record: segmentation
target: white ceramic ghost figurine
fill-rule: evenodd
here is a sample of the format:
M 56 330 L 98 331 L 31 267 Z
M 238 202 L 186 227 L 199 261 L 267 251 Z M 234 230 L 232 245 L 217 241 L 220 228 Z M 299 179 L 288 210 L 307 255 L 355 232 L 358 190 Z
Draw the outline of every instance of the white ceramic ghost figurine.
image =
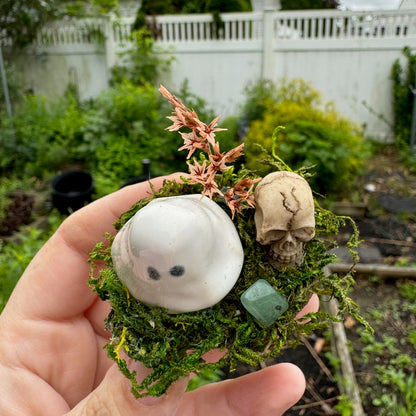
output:
M 129 220 L 115 237 L 112 247 L 112 257 L 114 266 L 118 276 L 135 298 L 149 305 L 157 305 L 167 308 L 170 313 L 178 313 L 196 311 L 209 307 L 217 303 L 227 295 L 238 279 L 243 263 L 243 249 L 236 229 L 230 218 L 221 207 L 208 198 L 200 195 L 183 195 L 173 197 L 157 198 L 141 209 Z
M 255 191 L 256 209 L 255 213 L 256 239 L 260 244 L 270 246 L 270 262 L 275 268 L 280 269 L 285 266 L 300 266 L 303 259 L 303 244 L 314 237 L 315 233 L 314 202 L 312 192 L 306 180 L 293 172 L 281 171 L 269 174 L 260 181 Z

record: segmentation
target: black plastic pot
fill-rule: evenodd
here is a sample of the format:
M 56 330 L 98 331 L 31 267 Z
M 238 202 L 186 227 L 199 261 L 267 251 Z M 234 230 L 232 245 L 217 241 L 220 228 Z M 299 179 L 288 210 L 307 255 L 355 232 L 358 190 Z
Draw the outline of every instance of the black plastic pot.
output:
M 52 204 L 63 214 L 68 214 L 81 208 L 92 200 L 92 195 L 94 191 L 94 182 L 90 173 L 82 170 L 70 170 L 62 173 L 54 178 L 51 183 L 52 193 Z

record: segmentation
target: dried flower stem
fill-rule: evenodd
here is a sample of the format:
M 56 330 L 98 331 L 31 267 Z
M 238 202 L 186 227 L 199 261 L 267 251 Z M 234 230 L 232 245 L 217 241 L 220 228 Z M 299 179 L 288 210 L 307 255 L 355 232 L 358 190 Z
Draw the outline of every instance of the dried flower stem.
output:
M 170 131 L 178 131 L 183 127 L 187 127 L 192 131 L 188 133 L 179 132 L 184 141 L 184 145 L 177 150 L 188 150 L 187 159 L 190 159 L 194 152 L 199 149 L 207 154 L 209 160 L 204 160 L 201 165 L 194 157 L 192 162 L 188 161 L 190 173 L 190 184 L 201 184 L 204 188 L 201 196 L 207 195 L 212 199 L 215 195 L 219 195 L 223 196 L 232 213 L 233 218 L 236 212 L 241 213 L 242 208 L 254 207 L 254 203 L 253 186 L 262 178 L 254 179 L 245 178 L 237 183 L 224 194 L 220 190 L 215 180 L 215 175 L 219 172 L 229 169 L 234 161 L 243 154 L 242 150 L 244 143 L 236 147 L 225 153 L 221 153 L 219 144 L 215 139 L 215 133 L 224 130 L 216 127 L 220 116 L 217 117 L 208 125 L 199 120 L 199 118 L 195 111 L 189 109 L 176 97 L 169 92 L 165 87 L 161 85 L 159 90 L 163 96 L 167 98 L 174 107 L 173 115 L 167 118 L 174 123 L 166 129 Z

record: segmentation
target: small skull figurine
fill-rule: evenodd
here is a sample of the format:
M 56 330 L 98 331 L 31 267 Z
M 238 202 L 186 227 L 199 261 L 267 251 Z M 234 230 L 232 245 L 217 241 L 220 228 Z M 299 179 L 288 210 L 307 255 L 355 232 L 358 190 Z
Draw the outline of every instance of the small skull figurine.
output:
M 305 179 L 292 172 L 280 171 L 269 174 L 260 181 L 255 191 L 256 209 L 254 218 L 257 232 L 256 239 L 261 245 L 270 245 L 270 262 L 277 270 L 285 266 L 300 266 L 303 259 L 303 244 L 313 238 L 315 233 L 314 202 L 311 189 Z

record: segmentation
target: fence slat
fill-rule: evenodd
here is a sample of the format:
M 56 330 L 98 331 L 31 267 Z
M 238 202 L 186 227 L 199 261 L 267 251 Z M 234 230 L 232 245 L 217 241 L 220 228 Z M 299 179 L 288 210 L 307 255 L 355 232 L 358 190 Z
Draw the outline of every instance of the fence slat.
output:
M 312 17 L 311 20 L 311 25 L 310 36 L 308 36 L 312 39 L 316 38 L 316 18 Z
M 327 10 L 315 11 L 283 11 L 266 13 L 275 13 L 271 27 L 273 31 L 272 38 L 289 40 L 302 38 L 310 40 L 355 39 L 364 38 L 368 39 L 416 37 L 416 12 L 407 10 L 358 12 Z M 211 14 L 180 15 L 167 15 L 154 17 L 154 23 L 159 29 L 156 40 L 168 43 L 189 42 L 204 42 L 212 40 L 240 41 L 263 40 L 264 24 L 263 17 L 264 13 L 257 12 L 247 13 L 228 13 L 221 15 L 223 24 L 218 27 L 213 21 Z M 42 28 L 38 33 L 34 42 L 38 46 L 49 46 L 91 44 L 100 41 L 99 32 L 105 36 L 106 19 L 80 19 L 66 22 L 56 22 Z M 133 18 L 120 18 L 115 22 L 110 23 L 110 27 L 114 35 L 107 37 L 116 43 L 115 48 L 122 47 L 129 39 Z

